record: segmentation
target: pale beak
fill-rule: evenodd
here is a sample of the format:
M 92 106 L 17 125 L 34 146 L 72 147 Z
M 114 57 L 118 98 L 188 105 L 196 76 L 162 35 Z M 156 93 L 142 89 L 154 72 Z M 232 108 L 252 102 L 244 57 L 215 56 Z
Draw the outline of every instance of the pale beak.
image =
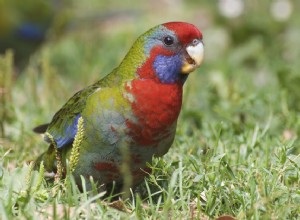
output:
M 181 71 L 183 74 L 187 74 L 193 71 L 198 68 L 201 64 L 203 60 L 204 56 L 204 46 L 202 41 L 199 41 L 198 44 L 194 45 L 190 45 L 186 47 L 186 50 L 188 57 L 185 59 L 181 69 Z

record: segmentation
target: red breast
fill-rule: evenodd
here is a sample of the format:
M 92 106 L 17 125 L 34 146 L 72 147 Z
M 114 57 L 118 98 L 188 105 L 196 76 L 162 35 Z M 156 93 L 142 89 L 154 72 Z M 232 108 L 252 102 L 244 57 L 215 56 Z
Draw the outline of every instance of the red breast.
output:
M 147 146 L 152 145 L 162 140 L 175 131 L 171 130 L 172 125 L 176 122 L 180 112 L 182 101 L 182 83 L 170 84 L 163 84 L 151 79 L 136 79 L 130 82 L 132 84 L 126 86 L 126 89 L 133 97 L 131 105 L 133 113 L 137 120 L 133 121 L 128 120 L 127 125 L 130 129 L 130 134 L 138 144 Z

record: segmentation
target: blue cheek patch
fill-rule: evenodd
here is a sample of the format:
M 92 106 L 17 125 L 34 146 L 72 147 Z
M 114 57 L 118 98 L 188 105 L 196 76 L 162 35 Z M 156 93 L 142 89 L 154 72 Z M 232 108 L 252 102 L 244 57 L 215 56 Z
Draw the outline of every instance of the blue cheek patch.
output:
M 181 69 L 182 63 L 181 59 L 179 55 L 169 56 L 158 55 L 154 61 L 153 66 L 155 70 L 157 76 L 163 84 L 164 83 L 169 84 L 174 83 L 181 79 L 180 73 Z

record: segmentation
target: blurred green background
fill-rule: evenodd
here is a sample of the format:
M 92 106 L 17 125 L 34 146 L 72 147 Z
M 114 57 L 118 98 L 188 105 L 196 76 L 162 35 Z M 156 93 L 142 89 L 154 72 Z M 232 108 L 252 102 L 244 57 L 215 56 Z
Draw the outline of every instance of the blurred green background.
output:
M 0 145 L 0 155 L 6 155 L 1 160 L 2 166 L 11 169 L 33 159 L 47 148 L 41 137 L 30 130 L 37 125 L 50 121 L 53 115 L 66 101 L 75 92 L 103 77 L 119 64 L 137 37 L 150 28 L 158 24 L 170 21 L 185 21 L 194 24 L 203 32 L 205 47 L 205 62 L 197 71 L 191 74 L 185 86 L 183 109 L 180 118 L 175 146 L 183 146 L 181 153 L 199 155 L 216 145 L 217 152 L 226 153 L 228 160 L 236 167 L 243 165 L 249 167 L 255 159 L 262 158 L 257 164 L 270 169 L 279 146 L 292 146 L 289 152 L 296 155 L 300 152 L 298 136 L 300 129 L 300 42 L 300 1 L 294 0 L 231 0 L 199 1 L 195 0 L 109 1 L 92 0 L 88 1 L 71 0 L 59 1 L 37 1 L 0 0 Z M 29 30 L 40 31 L 37 38 L 32 41 L 22 38 L 22 27 L 29 24 Z M 179 155 L 173 147 L 166 157 L 173 159 Z M 256 132 L 261 132 L 257 141 L 252 142 Z

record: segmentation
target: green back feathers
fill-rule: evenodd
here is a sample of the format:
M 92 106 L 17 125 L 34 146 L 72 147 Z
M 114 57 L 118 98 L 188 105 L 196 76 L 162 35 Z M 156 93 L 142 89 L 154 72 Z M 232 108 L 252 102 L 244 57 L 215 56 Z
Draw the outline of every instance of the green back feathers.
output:
M 131 79 L 137 77 L 136 74 L 138 68 L 142 66 L 143 62 L 144 64 L 148 57 L 149 56 L 148 51 L 146 51 L 147 46 L 146 43 L 150 36 L 152 36 L 157 30 L 161 28 L 161 24 L 151 29 L 139 37 L 135 42 L 123 60 L 118 69 L 118 74 L 122 75 L 125 79 Z

